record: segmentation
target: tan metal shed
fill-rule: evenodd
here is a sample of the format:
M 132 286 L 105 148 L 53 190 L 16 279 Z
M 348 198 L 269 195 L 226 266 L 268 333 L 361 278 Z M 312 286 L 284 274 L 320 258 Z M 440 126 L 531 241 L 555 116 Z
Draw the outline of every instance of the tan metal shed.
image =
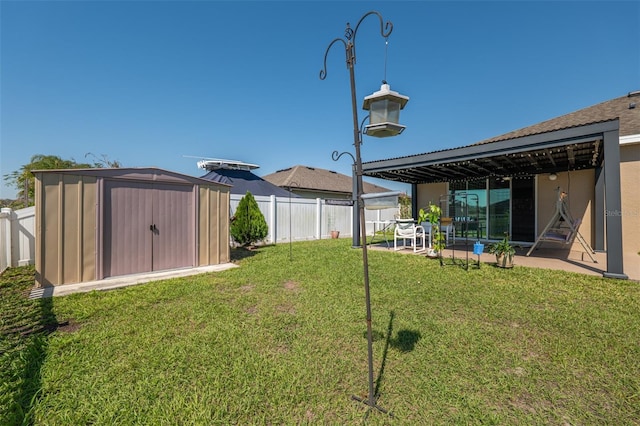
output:
M 36 285 L 43 287 L 99 280 L 109 277 L 163 270 L 220 264 L 230 262 L 229 230 L 230 186 L 157 168 L 118 168 L 114 169 L 75 169 L 35 171 L 36 241 Z

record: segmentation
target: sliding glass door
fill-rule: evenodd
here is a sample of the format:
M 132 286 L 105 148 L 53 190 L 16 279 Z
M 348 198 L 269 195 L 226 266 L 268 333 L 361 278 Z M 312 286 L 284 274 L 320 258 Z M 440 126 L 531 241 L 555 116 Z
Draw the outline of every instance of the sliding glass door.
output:
M 514 241 L 531 242 L 535 240 L 535 177 L 523 177 L 515 179 L 501 178 L 463 182 L 453 182 L 449 183 L 448 215 L 453 218 L 456 223 L 456 236 L 461 237 L 479 238 L 494 240 L 503 239 L 507 234 L 510 240 Z
M 510 234 L 510 212 L 511 208 L 510 191 L 510 180 L 504 180 L 500 178 L 498 179 L 489 179 L 489 186 L 488 227 L 488 239 L 501 239 Z
M 531 242 L 535 241 L 535 179 L 532 177 L 512 179 L 511 199 L 512 197 L 512 214 L 511 233 L 513 241 Z
M 456 234 L 459 238 L 468 236 L 479 239 L 486 237 L 486 211 L 487 201 L 486 180 L 478 180 L 480 181 L 462 182 L 449 183 L 449 216 L 453 218 L 455 223 Z

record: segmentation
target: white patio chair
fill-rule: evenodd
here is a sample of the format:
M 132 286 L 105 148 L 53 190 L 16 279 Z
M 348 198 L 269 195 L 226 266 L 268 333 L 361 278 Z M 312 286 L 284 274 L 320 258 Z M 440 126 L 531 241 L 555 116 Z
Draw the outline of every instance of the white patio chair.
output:
M 449 243 L 449 240 L 452 239 L 452 242 L 455 246 L 455 227 L 452 218 L 446 217 L 442 217 L 440 221 L 441 231 L 445 237 L 445 243 L 448 247 Z
M 416 253 L 426 251 L 426 238 L 424 227 L 415 224 L 413 220 L 402 220 L 400 219 L 396 221 L 396 226 L 394 232 L 394 251 L 406 248 L 406 242 L 407 240 L 411 241 L 411 246 L 415 254 Z M 398 240 L 403 240 L 403 245 L 398 248 Z M 422 242 L 422 248 L 419 248 L 418 243 L 420 239 Z
M 447 222 L 443 221 L 440 225 L 440 231 L 445 238 L 445 246 L 449 246 L 449 242 L 451 239 L 454 245 L 455 243 L 455 229 L 454 225 L 452 221 Z M 428 248 L 432 248 L 433 236 L 435 235 L 439 225 L 438 224 L 434 225 L 428 222 L 423 222 L 421 225 L 424 229 L 426 235 Z

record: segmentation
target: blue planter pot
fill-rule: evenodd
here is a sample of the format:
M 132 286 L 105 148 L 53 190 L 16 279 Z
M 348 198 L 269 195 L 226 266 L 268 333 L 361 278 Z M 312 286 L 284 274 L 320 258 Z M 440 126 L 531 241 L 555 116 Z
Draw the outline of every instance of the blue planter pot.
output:
M 484 244 L 480 243 L 481 242 L 476 242 L 473 247 L 473 254 L 475 255 L 479 255 L 483 253 L 484 249 Z

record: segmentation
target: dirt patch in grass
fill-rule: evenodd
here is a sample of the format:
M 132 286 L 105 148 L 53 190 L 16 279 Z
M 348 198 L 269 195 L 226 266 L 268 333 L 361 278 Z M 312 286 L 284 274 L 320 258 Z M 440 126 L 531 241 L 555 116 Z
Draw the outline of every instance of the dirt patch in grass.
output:
M 505 370 L 506 373 L 510 375 L 514 375 L 518 377 L 522 377 L 527 375 L 527 371 L 522 367 L 516 367 L 514 368 L 509 368 Z
M 276 306 L 276 311 L 280 313 L 296 314 L 296 309 L 294 305 L 289 303 L 285 304 L 283 304 Z
M 52 326 L 55 326 L 55 330 L 60 331 L 66 333 L 72 333 L 77 331 L 81 328 L 80 324 L 73 320 L 69 320 L 61 323 L 58 323 Z
M 8 334 L 14 334 L 23 337 L 36 334 L 48 334 L 57 331 L 65 332 L 69 333 L 77 331 L 80 327 L 78 323 L 72 320 L 61 322 L 49 322 L 42 324 L 28 324 L 10 328 L 5 331 Z
M 533 405 L 533 399 L 530 394 L 525 393 L 515 398 L 511 399 L 510 403 L 515 409 L 532 414 L 536 414 L 537 412 Z
M 284 283 L 283 286 L 285 289 L 294 292 L 299 292 L 300 290 L 300 286 L 298 282 L 293 281 L 289 280 Z
M 289 346 L 287 344 L 281 343 L 274 348 L 274 353 L 280 355 L 288 353 L 290 350 Z
M 315 415 L 310 409 L 307 409 L 305 415 L 305 420 L 309 422 L 310 422 L 314 421 L 316 416 Z
M 239 290 L 246 293 L 253 291 L 255 289 L 255 285 L 251 284 L 246 284 L 248 285 L 244 285 L 240 287 L 239 286 Z

